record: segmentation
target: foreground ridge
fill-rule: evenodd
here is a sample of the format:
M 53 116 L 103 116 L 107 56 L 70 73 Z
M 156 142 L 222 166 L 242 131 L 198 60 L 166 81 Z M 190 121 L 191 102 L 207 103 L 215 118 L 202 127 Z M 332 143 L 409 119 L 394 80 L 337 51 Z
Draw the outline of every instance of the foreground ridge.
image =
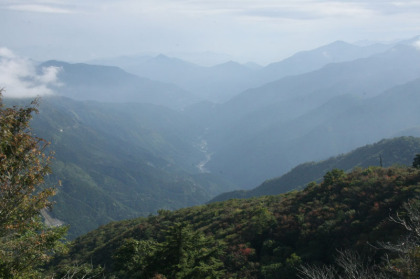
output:
M 414 168 L 398 167 L 383 168 L 379 167 L 370 167 L 365 169 L 358 168 L 347 174 L 341 170 L 335 169 L 325 174 L 322 183 L 311 183 L 303 190 L 275 196 L 220 202 L 173 211 L 161 210 L 157 216 L 111 223 L 76 239 L 68 255 L 57 259 L 53 268 L 65 270 L 70 265 L 85 263 L 103 267 L 104 274 L 121 278 L 146 278 L 158 274 L 176 278 L 200 278 L 193 275 L 208 270 L 210 278 L 297 278 L 297 268 L 302 263 L 332 263 L 338 251 L 351 248 L 361 253 L 368 252 L 372 248 L 367 244 L 397 240 L 403 233 L 403 229 L 389 219 L 390 211 L 395 212 L 406 202 L 420 194 L 420 170 Z M 170 253 L 175 246 L 182 250 L 179 254 Z M 190 249 L 190 243 L 199 243 Z

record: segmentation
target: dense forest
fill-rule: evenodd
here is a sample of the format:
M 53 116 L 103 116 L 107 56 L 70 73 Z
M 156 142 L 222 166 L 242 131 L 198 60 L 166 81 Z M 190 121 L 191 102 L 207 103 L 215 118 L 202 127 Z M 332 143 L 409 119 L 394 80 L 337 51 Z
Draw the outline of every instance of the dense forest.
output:
M 401 167 L 371 167 L 366 169 L 358 168 L 349 173 L 336 169 L 326 173 L 322 183 L 310 183 L 305 189 L 280 195 L 240 200 L 236 199 L 172 211 L 161 210 L 158 215 L 120 222 L 114 222 L 99 228 L 75 240 L 68 254 L 57 258 L 51 268 L 64 274 L 70 269 L 84 264 L 94 268 L 92 272 L 102 272 L 111 278 L 150 278 L 160 274 L 162 278 L 296 278 L 301 264 L 333 264 L 340 252 L 349 249 L 370 257 L 379 263 L 387 251 L 373 247 L 386 242 L 395 243 L 407 232 L 401 225 L 391 220 L 389 216 L 396 216 L 405 203 L 417 201 L 420 190 L 420 169 Z M 388 257 L 397 257 L 390 252 Z

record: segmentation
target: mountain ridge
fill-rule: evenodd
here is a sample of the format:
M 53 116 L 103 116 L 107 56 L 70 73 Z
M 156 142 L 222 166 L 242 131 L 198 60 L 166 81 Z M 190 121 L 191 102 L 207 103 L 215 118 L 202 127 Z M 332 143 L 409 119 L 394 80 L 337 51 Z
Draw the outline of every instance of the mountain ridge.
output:
M 385 139 L 378 142 L 360 147 L 347 153 L 332 157 L 322 161 L 314 162 L 306 162 L 295 167 L 281 177 L 273 178 L 267 180 L 255 188 L 248 190 L 239 190 L 221 194 L 208 202 L 208 203 L 236 198 L 249 198 L 267 195 L 276 195 L 299 189 L 313 181 L 320 182 L 325 173 L 335 168 L 342 169 L 346 171 L 350 171 L 357 167 L 379 166 L 388 167 L 395 165 L 403 165 L 410 166 L 415 155 L 420 153 L 420 138 L 410 137 L 397 137 L 399 138 Z
M 38 68 L 54 66 L 60 68 L 58 75 L 58 82 L 61 84 L 52 88 L 57 94 L 79 100 L 93 100 L 105 102 L 129 102 L 150 103 L 164 106 L 176 109 L 181 109 L 189 105 L 198 101 L 199 99 L 190 93 L 174 85 L 153 81 L 147 78 L 140 77 L 126 72 L 120 68 L 115 66 L 111 66 L 93 65 L 81 63 L 74 64 L 52 60 L 40 64 Z
M 370 243 L 393 242 L 399 239 L 405 233 L 398 224 L 390 221 L 390 209 L 394 213 L 406 202 L 418 196 L 420 176 L 419 169 L 396 167 L 387 168 L 372 167 L 365 169 L 358 169 L 346 174 L 339 170 L 327 172 L 322 183 L 312 183 L 302 190 L 280 195 L 238 200 L 236 199 L 172 211 L 161 210 L 158 215 L 111 223 L 76 239 L 68 254 L 58 258 L 52 266 L 56 271 L 76 264 L 90 264 L 91 269 L 99 267 L 106 275 L 121 278 L 149 277 L 158 274 L 168 276 L 192 269 L 183 259 L 194 259 L 193 267 L 201 266 L 213 271 L 220 271 L 218 278 L 278 278 L 279 273 L 289 278 L 298 278 L 297 269 L 301 264 L 332 264 L 338 252 L 349 249 L 361 254 L 372 253 Z M 204 251 L 213 251 L 211 260 L 207 261 L 209 257 L 201 258 L 200 250 L 205 242 Z M 176 243 L 186 245 L 182 254 L 177 253 L 179 247 Z M 377 252 L 374 259 L 379 262 L 382 254 Z M 175 260 L 167 261 L 175 255 Z
M 207 166 L 209 170 L 217 173 L 221 171 L 243 185 L 244 189 L 255 186 L 268 177 L 276 176 L 274 166 L 279 166 L 277 173 L 285 172 L 293 166 L 308 160 L 320 160 L 338 153 L 346 152 L 358 146 L 389 137 L 408 127 L 408 121 L 414 128 L 417 124 L 416 110 L 410 109 L 404 110 L 400 117 L 395 106 L 400 94 L 404 94 L 411 100 L 401 99 L 405 106 L 410 107 L 417 102 L 418 80 L 420 76 L 420 51 L 408 46 L 401 46 L 386 54 L 380 54 L 350 62 L 330 64 L 320 70 L 300 76 L 288 77 L 260 88 L 249 90 L 239 95 L 223 105 L 214 108 L 208 123 L 207 138 L 210 151 L 215 153 Z M 338 97 L 343 98 L 343 102 L 330 109 L 335 110 L 336 114 L 315 124 L 310 115 L 317 111 L 321 114 L 324 105 Z M 301 136 L 286 144 L 276 145 L 276 142 L 282 143 L 293 128 L 291 124 L 300 119 L 307 119 L 307 129 L 301 131 Z M 265 173 L 257 178 L 251 176 L 250 170 Z M 381 124 L 381 116 L 394 124 L 389 126 Z M 359 110 L 368 121 L 364 121 L 361 116 L 352 117 Z M 394 119 L 386 115 L 386 111 L 392 111 Z M 263 144 L 267 138 L 271 139 L 268 146 Z M 318 147 L 313 146 L 314 142 L 319 142 L 323 145 Z M 345 138 L 340 136 L 339 132 L 351 136 Z M 373 125 L 370 132 L 367 127 L 368 123 Z M 360 126 L 364 127 L 357 135 L 356 132 Z M 308 149 L 306 153 L 302 151 L 302 146 Z M 345 96 L 353 95 L 354 101 Z M 265 170 L 259 166 L 264 166 L 272 171 Z M 349 139 L 357 140 L 353 145 Z M 304 159 L 299 155 L 310 155 Z M 273 162 L 269 166 L 263 162 Z M 350 130 L 343 130 L 343 126 Z

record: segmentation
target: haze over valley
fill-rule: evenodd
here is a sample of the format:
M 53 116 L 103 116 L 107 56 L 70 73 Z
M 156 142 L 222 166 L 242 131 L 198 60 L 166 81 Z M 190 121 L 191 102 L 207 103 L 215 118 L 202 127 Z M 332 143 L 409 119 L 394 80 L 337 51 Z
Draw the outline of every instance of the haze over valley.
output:
M 413 218 L 420 190 L 420 4 L 416 1 L 229 1 L 96 1 L 37 1 L 1 2 L 0 81 L 0 254 L 9 257 L 3 262 L 0 258 L 0 278 L 71 278 L 83 278 L 184 278 L 309 278 L 306 273 L 314 263 L 325 265 L 320 271 L 342 276 L 347 270 L 335 261 L 354 248 L 362 254 L 371 252 L 365 243 L 380 243 L 371 263 L 366 264 L 369 272 L 402 273 L 402 254 L 392 254 L 387 262 L 389 246 L 379 246 L 400 240 L 407 218 Z M 27 256 L 46 260 L 33 267 L 10 252 L 20 245 L 8 241 L 16 236 L 32 237 L 32 233 L 64 247 L 63 236 L 73 244 L 64 249 L 49 245 L 45 253 Z M 9 214 L 6 206 L 14 197 L 24 205 L 40 196 L 40 202 Z M 23 190 L 7 195 L 9 187 L 16 183 L 33 185 L 26 198 L 18 199 Z M 418 257 L 418 235 L 409 236 L 417 242 L 405 250 Z M 36 168 L 46 157 L 51 152 L 54 158 L 44 170 Z M 33 213 L 22 227 L 18 223 L 28 211 Z M 19 238 L 16 243 L 39 243 L 33 239 Z M 45 231 L 62 231 L 48 238 L 41 234 Z M 35 222 L 30 234 L 22 234 L 31 222 Z M 406 273 L 419 275 L 419 266 Z M 18 156 L 19 152 L 32 152 L 36 155 Z M 55 195 L 47 188 L 57 184 Z M 391 215 L 403 209 L 408 214 Z M 185 250 L 174 247 L 181 241 Z M 44 149 L 41 138 L 50 143 Z
M 9 90 L 21 91 L 18 85 L 24 88 L 38 86 L 46 92 L 41 99 L 40 114 L 35 117 L 33 124 L 36 134 L 52 142 L 51 149 L 55 151 L 54 176 L 64 183 L 57 197 L 58 203 L 52 214 L 63 222 L 73 224 L 71 232 L 78 235 L 110 221 L 148 215 L 162 208 L 172 209 L 204 203 L 224 192 L 253 189 L 267 179 L 281 176 L 303 162 L 323 160 L 384 139 L 400 136 L 419 136 L 420 119 L 418 110 L 420 81 L 420 37 L 415 37 L 390 44 L 376 44 L 362 47 L 339 41 L 309 51 L 299 52 L 282 61 L 271 63 L 264 67 L 251 67 L 233 62 L 207 67 L 164 56 L 131 59 L 131 67 L 118 68 L 119 59 L 112 60 L 116 65 L 73 63 L 52 60 L 38 63 L 19 57 L 9 50 L 1 59 L 3 67 L 15 64 L 27 69 L 29 83 L 25 83 L 22 76 L 9 74 L 17 87 Z M 207 90 L 199 91 L 199 84 Z

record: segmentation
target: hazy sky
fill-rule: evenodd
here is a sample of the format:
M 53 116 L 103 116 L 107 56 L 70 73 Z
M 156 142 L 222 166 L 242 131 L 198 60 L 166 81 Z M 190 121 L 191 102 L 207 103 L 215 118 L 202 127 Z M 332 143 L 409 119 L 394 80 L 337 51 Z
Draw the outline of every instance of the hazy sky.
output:
M 338 40 L 353 42 L 364 40 L 377 41 L 387 41 L 413 37 L 420 34 L 420 1 L 398 1 L 374 0 L 360 1 L 284 0 L 112 0 L 34 0 L 30 1 L 18 0 L 0 0 L 0 47 L 5 47 L 20 55 L 39 60 L 58 59 L 74 62 L 100 58 L 137 54 L 148 52 L 167 54 L 197 52 L 209 52 L 228 54 L 240 62 L 253 61 L 263 64 L 280 60 L 300 50 L 311 49 Z

